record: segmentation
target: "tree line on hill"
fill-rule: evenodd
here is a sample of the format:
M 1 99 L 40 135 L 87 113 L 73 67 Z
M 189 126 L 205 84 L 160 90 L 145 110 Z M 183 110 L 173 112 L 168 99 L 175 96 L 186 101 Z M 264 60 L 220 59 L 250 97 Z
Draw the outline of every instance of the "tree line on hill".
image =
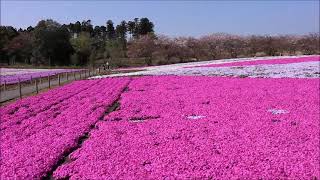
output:
M 50 19 L 48 20 L 42 20 L 34 27 L 31 26 L 26 29 L 21 29 L 17 30 L 10 26 L 0 26 L 0 55 L 1 63 L 13 64 L 17 63 L 21 63 L 39 65 L 59 66 L 66 65 L 82 65 L 94 64 L 94 60 L 103 58 L 106 59 L 118 57 L 126 57 L 127 45 L 128 40 L 138 39 L 140 37 L 145 35 L 154 33 L 154 24 L 147 18 L 136 18 L 132 21 L 121 21 L 121 23 L 115 26 L 112 20 L 108 20 L 105 26 L 93 26 L 90 20 L 62 25 L 57 22 Z
M 154 23 L 147 18 L 136 18 L 131 21 L 121 21 L 118 25 L 114 25 L 113 20 L 108 20 L 105 26 L 93 26 L 90 20 L 62 25 L 55 21 L 51 20 L 42 20 L 35 26 L 17 30 L 10 26 L 0 26 L 0 57 L 1 63 L 10 65 L 19 63 L 24 64 L 55 66 L 66 66 L 70 65 L 81 66 L 95 66 L 100 63 L 108 61 L 117 66 L 128 66 L 135 61 L 142 61 L 144 65 L 165 64 L 183 62 L 229 58 L 261 56 L 295 55 L 300 54 L 319 54 L 319 33 L 312 33 L 305 35 L 279 35 L 275 36 L 265 35 L 256 35 L 244 36 L 221 33 L 216 33 L 198 38 L 188 37 L 181 37 L 173 38 L 163 35 L 157 35 L 154 31 Z

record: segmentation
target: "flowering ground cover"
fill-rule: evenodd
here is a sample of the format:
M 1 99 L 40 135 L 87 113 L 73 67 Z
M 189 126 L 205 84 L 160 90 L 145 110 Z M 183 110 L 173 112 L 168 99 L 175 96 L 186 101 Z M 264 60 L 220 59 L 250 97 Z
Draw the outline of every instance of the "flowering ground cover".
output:
M 306 57 L 290 58 L 273 59 L 265 60 L 255 60 L 251 61 L 235 62 L 228 63 L 212 64 L 199 66 L 187 67 L 185 68 L 202 67 L 220 67 L 239 66 L 247 66 L 258 65 L 262 65 L 273 64 L 271 65 L 278 64 L 286 64 L 295 63 L 315 61 L 320 61 L 320 56 L 310 56 Z
M 147 68 L 147 66 L 142 66 L 138 67 L 134 67 L 120 68 L 114 69 L 111 71 L 126 71 L 139 70 L 143 70 Z
M 319 78 L 320 72 L 319 66 L 320 66 L 319 56 L 284 56 L 282 57 L 276 57 L 250 58 L 226 59 L 201 62 L 184 63 L 160 66 L 156 66 L 148 67 L 137 72 L 119 73 L 115 74 L 98 76 L 92 77 L 93 79 L 98 78 L 128 76 L 155 75 L 167 75 L 190 76 L 213 76 L 236 77 L 248 77 L 271 78 Z
M 0 179 L 213 179 L 320 179 L 319 134 L 320 101 L 319 66 L 320 61 L 313 56 L 279 58 L 267 58 L 258 60 L 252 59 L 244 59 L 227 60 L 219 60 L 213 63 L 228 65 L 225 67 L 186 67 L 212 64 L 213 62 L 205 62 L 148 67 L 140 71 L 113 75 L 111 76 L 146 75 L 150 76 L 106 78 L 99 76 L 94 80 L 82 80 L 0 107 L 1 116 L 0 123 Z M 205 77 L 208 76 L 239 76 L 242 78 L 230 77 Z
M 84 142 L 82 147 L 72 153 L 68 162 L 59 167 L 52 175 L 57 179 L 65 178 L 76 179 L 186 179 L 192 178 L 237 179 L 320 179 L 319 168 L 319 79 L 265 79 L 243 78 L 203 77 L 151 76 L 135 78 L 131 81 L 126 92 L 122 93 L 119 110 L 112 112 L 96 125 L 96 129 L 90 132 L 89 139 Z
M 29 117 L 31 115 L 35 115 L 40 112 L 44 111 L 52 106 L 57 104 L 65 100 L 86 89 L 97 82 L 94 81 L 80 81 L 76 83 L 71 83 L 68 85 L 53 89 L 48 92 L 42 93 L 37 96 L 31 96 L 15 102 L 6 106 L 1 108 L 1 120 L 0 122 L 1 126 L 1 130 L 7 126 L 6 123 L 12 123 L 12 119 L 16 119 L 17 122 Z M 16 118 L 18 117 L 22 118 L 19 120 Z M 12 124 L 8 124 L 9 127 Z
M 1 84 L 7 83 L 5 84 L 11 84 L 18 83 L 20 78 L 21 83 L 22 82 L 27 81 L 31 79 L 31 78 L 35 78 L 51 76 L 56 75 L 60 73 L 73 72 L 81 71 L 83 69 L 24 69 L 6 68 L 1 68 L 0 70 L 1 80 Z
M 44 177 L 56 166 L 66 153 L 78 146 L 78 142 L 103 115 L 108 107 L 115 101 L 127 85 L 130 78 L 119 78 L 117 79 L 89 80 L 75 82 L 40 95 L 22 100 L 1 108 L 1 156 L 0 179 L 39 179 Z

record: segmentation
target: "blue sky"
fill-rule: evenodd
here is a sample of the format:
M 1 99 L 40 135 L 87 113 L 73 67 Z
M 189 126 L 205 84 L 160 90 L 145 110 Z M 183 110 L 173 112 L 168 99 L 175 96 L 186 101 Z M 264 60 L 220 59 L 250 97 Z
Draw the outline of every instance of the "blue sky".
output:
M 105 25 L 106 20 L 111 19 L 116 23 L 122 20 L 131 20 L 136 17 L 147 17 L 155 23 L 155 29 L 158 34 L 163 34 L 171 36 L 199 36 L 218 32 L 222 32 L 245 35 L 250 34 L 303 34 L 311 32 L 319 32 L 319 1 L 241 1 L 155 1 L 83 1 L 19 1 L 1 0 L 1 25 L 10 25 L 25 28 L 30 25 L 35 26 L 39 20 L 50 18 L 62 23 L 74 22 L 80 20 L 91 19 L 94 25 Z

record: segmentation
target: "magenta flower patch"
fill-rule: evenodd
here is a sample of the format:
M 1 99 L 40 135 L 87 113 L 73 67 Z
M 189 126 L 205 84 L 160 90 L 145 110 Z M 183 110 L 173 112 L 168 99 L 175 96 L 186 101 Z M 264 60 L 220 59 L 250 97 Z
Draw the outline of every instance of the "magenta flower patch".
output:
M 64 178 L 77 179 L 231 179 L 319 179 L 319 114 L 319 79 L 263 79 L 241 78 L 193 77 L 163 76 L 133 78 L 127 90 L 121 96 L 119 109 L 104 117 L 104 121 L 100 121 L 97 125 L 97 129 L 91 131 L 89 139 L 77 150 L 70 155 L 70 161 L 57 169 L 52 176 L 58 179 Z M 62 141 L 56 142 L 57 146 L 71 135 L 63 132 Z M 26 146 L 19 146 L 23 151 Z M 86 118 L 85 122 L 91 118 Z M 31 137 L 37 142 L 35 137 Z
M 26 98 L 4 107 L 1 107 L 1 119 L 0 123 L 1 127 L 0 147 L 1 153 L 0 179 L 39 179 L 44 177 L 57 163 L 63 157 L 66 152 L 70 151 L 77 146 L 77 141 L 82 137 L 84 133 L 89 131 L 90 127 L 96 123 L 106 110 L 118 97 L 127 85 L 129 81 L 129 78 L 107 79 L 100 80 L 91 80 L 77 81 L 63 87 L 54 89 L 36 96 Z

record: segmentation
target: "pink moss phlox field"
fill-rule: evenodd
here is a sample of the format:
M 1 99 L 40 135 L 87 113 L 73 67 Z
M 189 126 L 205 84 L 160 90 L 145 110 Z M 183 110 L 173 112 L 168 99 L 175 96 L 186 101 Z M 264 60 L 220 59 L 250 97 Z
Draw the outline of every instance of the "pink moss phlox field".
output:
M 70 162 L 59 167 L 53 174 L 56 179 L 68 178 L 73 179 L 188 179 L 192 178 L 203 179 L 211 178 L 218 179 L 319 179 L 319 79 L 263 79 L 241 78 L 203 77 L 154 76 L 137 78 L 131 81 L 128 91 L 121 94 L 120 109 L 110 114 L 97 124 L 97 129 L 91 131 L 89 139 L 85 141 L 81 148 L 70 155 Z
M 18 70 L 13 69 L 1 68 L 1 72 L 5 74 L 6 72 L 10 72 L 10 75 L 2 75 L 0 76 L 1 78 L 0 84 L 14 84 L 19 82 L 19 79 L 21 83 L 22 82 L 28 81 L 32 78 L 38 78 L 42 77 L 53 76 L 59 74 L 69 72 L 67 73 L 73 72 L 77 72 L 82 70 L 84 69 L 54 69 L 50 70 L 46 69 L 45 71 L 40 71 L 37 69 L 28 69 L 16 69 Z M 18 74 L 13 74 L 15 72 Z
M 71 97 L 85 89 L 96 83 L 95 81 L 79 81 L 75 83 L 75 82 L 69 84 L 40 94 L 36 96 L 31 96 L 15 102 L 6 106 L 1 108 L 1 128 L 5 128 L 7 126 L 2 123 L 6 123 L 8 119 L 9 120 L 15 118 L 18 122 L 17 118 L 22 117 L 21 121 L 31 115 L 35 115 L 39 112 L 43 111 L 51 106 Z
M 250 61 L 236 62 L 217 64 L 213 64 L 198 66 L 187 67 L 185 68 L 202 67 L 221 67 L 240 66 L 245 66 L 258 65 L 262 65 L 283 64 L 298 63 L 303 62 L 318 61 L 320 60 L 320 56 L 311 56 L 307 57 L 291 58 L 272 59 L 268 60 L 260 60 Z
M 90 130 L 90 126 L 94 125 L 104 113 L 108 107 L 117 99 L 129 82 L 128 78 L 111 79 L 107 78 L 102 80 L 90 80 L 78 81 L 60 88 L 49 91 L 38 96 L 28 98 L 1 108 L 1 116 L 5 117 L 1 119 L 1 156 L 0 179 L 39 179 L 45 176 L 63 156 L 64 153 L 77 146 L 77 142 L 82 135 Z

